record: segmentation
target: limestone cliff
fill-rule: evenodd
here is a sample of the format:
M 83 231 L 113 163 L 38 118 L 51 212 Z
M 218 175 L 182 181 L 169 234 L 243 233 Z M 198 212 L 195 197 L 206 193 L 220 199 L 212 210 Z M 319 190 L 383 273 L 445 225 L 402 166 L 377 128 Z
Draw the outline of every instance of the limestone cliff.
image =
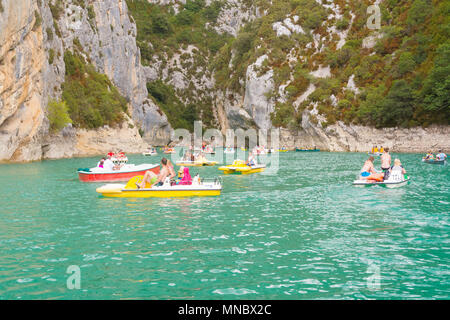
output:
M 81 45 L 86 56 L 99 72 L 107 75 L 129 103 L 129 108 L 132 118 L 115 131 L 121 137 L 113 135 L 109 137 L 113 145 L 126 151 L 137 151 L 145 145 L 137 130 L 144 132 L 144 138 L 154 143 L 166 143 L 169 139 L 171 129 L 166 117 L 152 101 L 147 98 L 146 80 L 140 61 L 140 52 L 136 45 L 136 27 L 130 20 L 125 1 L 117 0 L 93 1 L 70 1 L 2 0 L 2 10 L 0 16 L 0 160 L 35 160 L 47 157 L 58 157 L 76 155 L 81 155 L 86 148 L 78 148 L 79 141 L 90 135 L 101 134 L 102 130 L 92 132 L 68 128 L 56 134 L 50 134 L 46 110 L 49 99 L 61 97 L 61 85 L 64 81 L 65 67 L 63 59 L 64 51 L 73 49 L 75 38 L 77 45 Z M 94 143 L 89 147 L 90 153 L 102 153 L 108 150 L 104 145 Z M 136 138 L 132 140 L 123 139 L 125 136 Z M 71 149 L 67 151 L 67 145 L 74 145 Z
M 437 46 L 416 35 L 414 25 L 427 26 L 436 24 L 429 10 L 429 1 L 421 0 L 407 1 L 405 14 L 401 17 L 393 2 L 386 3 L 384 10 L 392 16 L 379 31 L 365 28 L 366 9 L 370 1 L 274 0 L 229 0 L 225 1 L 207 0 L 141 0 L 144 10 L 131 0 L 0 0 L 0 160 L 33 160 L 103 153 L 115 148 L 130 152 L 140 152 L 146 143 L 157 145 L 169 143 L 172 127 L 169 123 L 178 117 L 192 118 L 191 110 L 204 122 L 205 127 L 232 128 L 281 128 L 281 144 L 291 147 L 316 145 L 322 149 L 334 151 L 367 151 L 373 144 L 389 146 L 398 151 L 424 151 L 430 148 L 449 148 L 450 134 L 448 125 L 439 125 L 439 112 L 414 105 L 409 96 L 426 96 L 420 85 L 412 89 L 407 85 L 426 82 L 427 70 L 432 68 Z M 79 49 L 100 74 L 105 74 L 128 102 L 128 115 L 120 126 L 87 130 L 69 126 L 56 133 L 50 133 L 47 107 L 49 100 L 61 98 L 65 77 L 64 51 Z M 385 96 L 394 101 L 406 101 L 403 106 L 386 112 L 377 112 L 387 104 L 376 105 Z M 442 111 L 443 124 L 448 113 L 448 104 L 445 98 L 433 108 Z M 388 123 L 390 128 L 378 129 L 362 123 L 371 124 Z M 159 95 L 169 92 L 175 96 L 168 99 Z M 398 85 L 399 91 L 391 94 L 393 83 Z M 436 74 L 446 73 L 444 59 L 443 66 Z M 403 116 L 408 119 L 401 126 L 397 125 Z M 392 112 L 393 119 L 381 117 Z

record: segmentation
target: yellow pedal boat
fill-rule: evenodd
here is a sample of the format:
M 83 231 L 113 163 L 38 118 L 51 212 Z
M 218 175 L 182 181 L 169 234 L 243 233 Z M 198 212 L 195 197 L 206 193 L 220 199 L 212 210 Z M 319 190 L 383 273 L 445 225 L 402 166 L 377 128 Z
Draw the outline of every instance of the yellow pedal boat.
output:
M 172 197 L 212 196 L 217 196 L 221 194 L 222 184 L 218 178 L 206 181 L 206 178 L 198 184 L 186 185 L 175 185 L 171 186 L 168 182 L 161 186 L 153 186 L 151 189 L 148 183 L 145 188 L 139 189 L 135 184 L 142 182 L 143 176 L 136 176 L 129 180 L 127 184 L 106 184 L 96 189 L 96 192 L 106 197 L 127 198 L 144 198 L 157 197 L 161 198 Z
M 250 174 L 264 171 L 266 167 L 265 165 L 261 165 L 251 166 L 246 165 L 244 161 L 240 160 L 234 160 L 233 164 L 232 165 L 224 166 L 217 168 L 222 171 L 223 171 L 224 174 Z
M 216 161 L 177 161 L 176 164 L 178 166 L 193 166 L 197 167 L 204 166 L 213 166 L 218 164 L 218 162 Z

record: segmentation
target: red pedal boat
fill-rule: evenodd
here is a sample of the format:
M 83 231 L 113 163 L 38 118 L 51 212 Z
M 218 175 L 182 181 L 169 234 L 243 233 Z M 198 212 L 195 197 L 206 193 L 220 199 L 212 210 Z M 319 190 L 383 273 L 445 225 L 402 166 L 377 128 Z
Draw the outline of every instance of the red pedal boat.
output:
M 109 170 L 102 168 L 96 167 L 94 168 L 78 169 L 79 180 L 85 182 L 102 182 L 123 181 L 127 181 L 135 176 L 142 175 L 149 170 L 155 173 L 155 174 L 159 174 L 160 169 L 158 164 L 143 164 L 139 165 L 129 164 L 125 164 L 118 170 Z

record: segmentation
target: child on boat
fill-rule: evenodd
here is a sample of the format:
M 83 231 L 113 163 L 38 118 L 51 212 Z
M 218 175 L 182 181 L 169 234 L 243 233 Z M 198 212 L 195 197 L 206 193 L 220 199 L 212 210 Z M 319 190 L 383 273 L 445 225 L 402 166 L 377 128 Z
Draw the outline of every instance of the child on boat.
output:
M 190 174 L 189 169 L 188 167 L 184 167 L 183 171 L 182 178 L 179 183 L 181 185 L 191 185 L 192 183 L 192 179 Z

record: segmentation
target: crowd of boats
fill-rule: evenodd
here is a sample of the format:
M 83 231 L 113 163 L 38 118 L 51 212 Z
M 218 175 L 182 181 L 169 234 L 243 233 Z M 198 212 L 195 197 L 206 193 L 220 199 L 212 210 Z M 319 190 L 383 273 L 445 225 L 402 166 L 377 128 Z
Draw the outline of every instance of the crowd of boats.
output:
M 166 197 L 189 196 L 207 196 L 220 195 L 222 188 L 222 180 L 218 178 L 211 179 L 201 178 L 197 175 L 192 178 L 188 167 L 216 166 L 219 162 L 206 159 L 206 154 L 215 154 L 215 149 L 203 143 L 201 148 L 188 148 L 181 159 L 174 164 L 180 168 L 176 173 L 171 161 L 164 157 L 159 164 L 143 164 L 137 165 L 128 163 L 128 157 L 121 151 L 114 153 L 110 152 L 98 162 L 96 167 L 90 168 L 78 168 L 79 180 L 86 182 L 127 182 L 126 184 L 120 183 L 108 184 L 96 189 L 98 193 L 107 197 Z M 380 185 L 392 188 L 406 185 L 410 179 L 399 158 L 392 160 L 388 148 L 374 148 L 368 152 L 369 157 L 365 162 L 356 180 L 352 181 L 354 186 L 365 186 Z M 249 152 L 247 160 L 236 159 L 229 165 L 221 166 L 217 169 L 226 175 L 231 174 L 245 175 L 262 172 L 266 169 L 266 165 L 258 162 L 258 156 L 276 152 L 289 152 L 287 148 L 283 147 L 276 150 L 266 148 L 262 146 L 256 146 Z M 430 150 L 423 158 L 423 162 L 433 164 L 445 164 L 447 155 L 440 150 L 435 156 Z M 142 155 L 151 156 L 158 155 L 157 147 L 149 147 Z M 166 146 L 159 149 L 164 154 L 176 153 L 175 148 Z M 320 150 L 315 147 L 306 149 L 297 148 L 296 152 L 316 152 Z M 379 155 L 381 162 L 381 171 L 375 169 L 374 161 Z M 223 153 L 235 153 L 237 149 L 225 147 Z
M 358 178 L 352 184 L 357 186 L 376 185 L 381 185 L 392 188 L 406 185 L 409 182 L 410 178 L 407 174 L 399 158 L 397 158 L 393 161 L 393 165 L 391 164 L 392 160 L 391 156 L 389 152 L 389 148 L 385 148 L 381 147 L 379 150 L 375 145 L 368 153 L 370 157 L 366 160 L 361 170 Z M 428 152 L 426 156 L 422 158 L 422 162 L 433 164 L 445 164 L 446 162 L 447 155 L 440 150 L 439 150 L 435 157 L 431 151 Z M 377 171 L 374 166 L 374 156 L 379 156 L 381 161 L 381 171 Z

